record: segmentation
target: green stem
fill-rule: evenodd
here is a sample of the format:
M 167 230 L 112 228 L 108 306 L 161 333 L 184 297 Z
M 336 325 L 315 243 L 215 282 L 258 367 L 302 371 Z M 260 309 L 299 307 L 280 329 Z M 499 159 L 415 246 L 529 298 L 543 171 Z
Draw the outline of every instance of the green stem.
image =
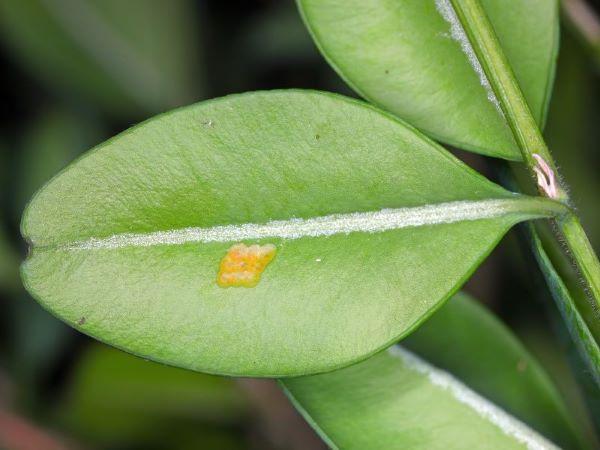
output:
M 569 203 L 569 197 L 557 174 L 556 165 L 547 147 L 540 130 L 531 112 L 490 22 L 479 0 L 450 0 L 474 51 L 491 85 L 532 177 L 538 180 L 538 188 L 542 194 L 550 196 L 565 203 Z M 600 310 L 600 264 L 577 217 L 571 212 L 556 222 L 558 229 L 562 235 L 564 243 L 586 285 L 586 290 L 592 299 L 596 313 Z M 547 166 L 556 189 L 553 194 L 539 182 L 540 156 Z
M 519 231 L 522 231 L 522 236 L 527 242 L 538 265 L 565 325 L 583 362 L 587 367 L 591 376 L 598 387 L 600 387 L 600 348 L 593 331 L 589 328 L 588 324 L 584 319 L 577 304 L 576 299 L 571 293 L 559 273 L 555 268 L 543 245 L 535 227 L 532 222 L 526 222 L 519 227 Z M 516 179 L 510 170 L 510 165 L 505 162 L 498 162 L 495 166 L 502 185 L 514 191 L 519 191 Z
M 586 282 L 586 286 L 589 290 L 589 294 L 596 300 L 595 311 L 597 316 L 599 315 L 598 304 L 600 297 L 600 265 L 597 257 L 578 217 L 571 213 L 556 222 L 565 239 L 565 244 L 571 253 L 570 255 L 575 262 L 579 272 Z
M 568 206 L 561 202 L 554 200 L 537 196 L 522 195 L 510 201 L 511 205 L 507 205 L 507 207 L 519 213 L 526 213 L 535 218 L 547 218 L 552 220 L 561 221 L 571 216 L 572 212 Z
M 553 265 L 545 250 L 532 222 L 524 225 L 525 234 L 530 243 L 531 249 L 544 277 L 561 316 L 581 358 L 586 365 L 592 378 L 600 389 L 600 349 L 591 331 L 582 317 L 572 296 L 567 287 Z
M 556 168 L 552 158 L 537 124 L 521 91 L 515 76 L 483 8 L 478 0 L 451 0 L 457 15 L 497 97 L 503 112 L 524 159 L 533 176 L 537 177 L 533 169 L 537 164 L 534 154 L 540 155 L 550 166 L 555 172 Z M 563 196 L 567 195 L 563 192 Z

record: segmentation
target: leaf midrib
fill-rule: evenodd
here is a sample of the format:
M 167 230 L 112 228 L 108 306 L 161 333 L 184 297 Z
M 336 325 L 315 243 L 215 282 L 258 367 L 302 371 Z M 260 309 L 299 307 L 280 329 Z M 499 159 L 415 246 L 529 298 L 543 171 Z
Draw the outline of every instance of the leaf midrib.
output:
M 438 368 L 416 354 L 399 345 L 389 347 L 386 351 L 386 356 L 400 360 L 404 368 L 425 377 L 428 383 L 447 392 L 458 402 L 466 406 L 482 419 L 496 427 L 504 434 L 522 444 L 529 449 L 559 449 L 556 445 L 521 421 L 508 413 L 485 397 L 479 394 L 448 372 Z M 337 439 L 332 434 L 327 432 L 305 407 L 290 388 L 285 379 L 280 379 L 279 383 L 286 395 L 302 415 L 324 441 L 333 449 L 339 449 Z M 326 377 L 331 375 L 325 374 L 319 374 L 315 377 Z
M 36 245 L 35 240 L 31 247 L 47 249 L 51 248 L 73 250 L 115 249 L 126 247 L 145 247 L 161 245 L 179 245 L 194 243 L 236 242 L 272 238 L 292 240 L 308 237 L 325 237 L 339 234 L 364 233 L 376 233 L 400 229 L 506 217 L 513 216 L 515 222 L 530 219 L 555 216 L 565 207 L 555 202 L 540 198 L 516 195 L 511 198 L 457 201 L 364 212 L 341 213 L 314 217 L 306 219 L 294 218 L 283 220 L 274 220 L 264 223 L 250 223 L 223 225 L 208 227 L 190 227 L 141 233 L 119 233 L 106 237 L 90 237 L 83 239 L 59 243 Z
M 425 375 L 430 383 L 447 391 L 459 402 L 467 406 L 483 419 L 494 425 L 506 435 L 525 445 L 529 449 L 559 449 L 554 444 L 516 418 L 510 415 L 488 399 L 478 394 L 466 385 L 447 372 L 437 368 L 415 354 L 398 345 L 390 347 L 387 351 L 388 355 L 398 358 L 403 362 L 404 366 L 412 371 Z

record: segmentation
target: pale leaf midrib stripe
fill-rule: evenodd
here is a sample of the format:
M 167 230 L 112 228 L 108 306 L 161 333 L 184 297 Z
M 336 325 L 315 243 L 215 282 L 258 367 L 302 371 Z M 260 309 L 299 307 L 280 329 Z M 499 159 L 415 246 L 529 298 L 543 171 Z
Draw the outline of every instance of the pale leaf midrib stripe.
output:
M 474 391 L 450 374 L 437 368 L 413 353 L 397 345 L 388 349 L 388 354 L 401 359 L 406 367 L 418 373 L 425 375 L 431 383 L 449 392 L 456 400 L 472 409 L 475 413 L 501 430 L 504 434 L 513 438 L 524 445 L 530 450 L 549 450 L 560 449 L 538 433 L 516 418 L 510 415 L 498 406 L 491 402 Z
M 500 104 L 496 96 L 481 64 L 476 55 L 464 29 L 450 1 L 448 0 L 435 0 L 436 8 L 445 21 L 450 25 L 450 34 L 453 39 L 458 42 L 470 65 L 477 75 L 481 85 L 485 91 L 487 99 L 493 104 L 500 116 L 504 117 Z
M 199 227 L 192 227 L 173 230 L 142 233 L 122 233 L 100 238 L 94 237 L 67 243 L 44 245 L 33 245 L 37 248 L 45 248 L 49 247 L 70 250 L 112 249 L 127 247 L 144 247 L 162 245 L 180 245 L 190 243 L 235 242 L 273 238 L 292 240 L 307 237 L 322 237 L 360 232 L 365 233 L 376 233 L 405 228 L 498 218 L 513 214 L 522 214 L 530 218 L 547 216 L 549 214 L 538 211 L 533 212 L 523 205 L 524 198 L 516 198 L 450 202 L 421 206 L 378 210 L 378 211 L 335 214 L 305 219 L 276 220 L 263 223 L 249 223 L 233 225 L 223 225 L 203 228 Z

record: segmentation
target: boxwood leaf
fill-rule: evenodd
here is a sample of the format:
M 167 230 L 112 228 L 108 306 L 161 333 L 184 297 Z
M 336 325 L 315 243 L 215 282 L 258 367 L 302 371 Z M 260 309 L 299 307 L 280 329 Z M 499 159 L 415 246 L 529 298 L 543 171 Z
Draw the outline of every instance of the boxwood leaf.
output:
M 490 314 L 466 297 L 450 300 L 425 326 L 429 330 L 411 335 L 413 348 L 424 351 L 418 353 L 405 347 L 395 346 L 359 364 L 331 373 L 282 380 L 281 384 L 300 411 L 332 448 L 357 449 L 463 449 L 556 448 L 551 443 L 491 400 L 490 396 L 502 401 L 509 411 L 526 419 L 540 430 L 566 439 L 567 448 L 578 448 L 564 404 L 546 375 L 537 363 L 506 329 Z M 430 360 L 447 361 L 452 358 L 452 371 L 447 373 Z M 522 398 L 516 402 L 514 392 L 519 392 Z M 432 341 L 445 344 L 436 349 Z M 472 382 L 479 386 L 473 391 Z
M 401 343 L 404 347 L 414 352 L 435 366 L 451 373 L 477 392 L 566 448 L 577 448 L 581 446 L 583 431 L 574 421 L 571 413 L 549 376 L 539 363 L 528 351 L 512 331 L 482 305 L 464 293 L 457 295 L 417 330 Z
M 458 288 L 513 223 L 563 210 L 555 201 L 513 194 L 493 184 L 411 128 L 366 104 L 338 96 L 310 91 L 273 91 L 236 95 L 184 108 L 155 118 L 106 142 L 67 168 L 36 195 L 24 214 L 21 231 L 33 249 L 22 269 L 25 286 L 53 313 L 90 335 L 140 355 L 179 366 L 212 373 L 263 376 L 297 375 L 329 370 L 363 359 L 411 331 Z
M 448 0 L 297 0 L 306 24 L 321 51 L 338 73 L 360 94 L 374 103 L 394 113 L 433 137 L 459 147 L 488 155 L 517 160 L 522 158 L 484 73 Z M 552 87 L 558 40 L 558 9 L 556 0 L 515 0 L 507 8 L 505 0 L 482 0 L 483 5 L 492 23 L 537 122 L 543 124 Z
M 596 384 L 595 388 L 600 388 L 600 349 L 590 329 L 579 311 L 575 298 L 554 266 L 535 228 L 531 223 L 523 229 L 528 240 L 534 257 L 546 282 L 559 313 L 562 318 L 579 356 L 586 366 L 583 376 L 589 376 Z

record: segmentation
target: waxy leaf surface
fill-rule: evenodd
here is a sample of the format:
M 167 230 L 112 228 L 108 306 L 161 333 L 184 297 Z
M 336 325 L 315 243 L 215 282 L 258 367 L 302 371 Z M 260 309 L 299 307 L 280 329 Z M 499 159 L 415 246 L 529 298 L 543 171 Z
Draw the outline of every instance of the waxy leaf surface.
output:
M 297 0 L 308 27 L 321 51 L 338 73 L 363 97 L 397 115 L 433 137 L 456 146 L 488 155 L 517 160 L 522 158 L 489 84 L 454 13 L 449 0 Z M 558 9 L 556 0 L 481 0 L 531 109 L 539 124 L 543 124 L 552 87 L 558 40 Z
M 166 363 L 212 373 L 261 376 L 298 375 L 330 370 L 365 358 L 410 332 L 457 289 L 513 223 L 551 213 L 554 202 L 513 194 L 493 184 L 411 128 L 366 104 L 339 96 L 307 91 L 270 91 L 231 96 L 177 110 L 148 121 L 104 143 L 64 170 L 36 195 L 23 216 L 22 232 L 33 248 L 21 271 L 27 288 L 49 310 L 82 331 L 128 351 Z M 250 258 L 265 249 L 272 258 L 259 264 Z M 243 264 L 260 268 L 261 273 L 243 273 Z M 216 282 L 221 270 L 228 279 Z
M 449 372 L 474 390 L 565 448 L 576 448 L 580 445 L 582 432 L 575 423 L 571 413 L 548 375 L 509 328 L 483 306 L 465 294 L 459 293 L 449 301 L 417 330 L 400 344 L 439 368 Z
M 410 336 L 411 349 L 396 346 L 356 365 L 330 373 L 282 380 L 282 384 L 292 400 L 308 421 L 333 448 L 356 449 L 467 449 L 555 448 L 537 432 L 549 433 L 567 448 L 579 448 L 565 404 L 539 365 L 518 342 L 513 335 L 488 312 L 466 296 L 459 295 L 449 302 L 421 328 Z M 437 362 L 452 361 L 440 367 Z M 522 398 L 514 399 L 517 392 Z M 436 349 L 434 343 L 442 344 Z

